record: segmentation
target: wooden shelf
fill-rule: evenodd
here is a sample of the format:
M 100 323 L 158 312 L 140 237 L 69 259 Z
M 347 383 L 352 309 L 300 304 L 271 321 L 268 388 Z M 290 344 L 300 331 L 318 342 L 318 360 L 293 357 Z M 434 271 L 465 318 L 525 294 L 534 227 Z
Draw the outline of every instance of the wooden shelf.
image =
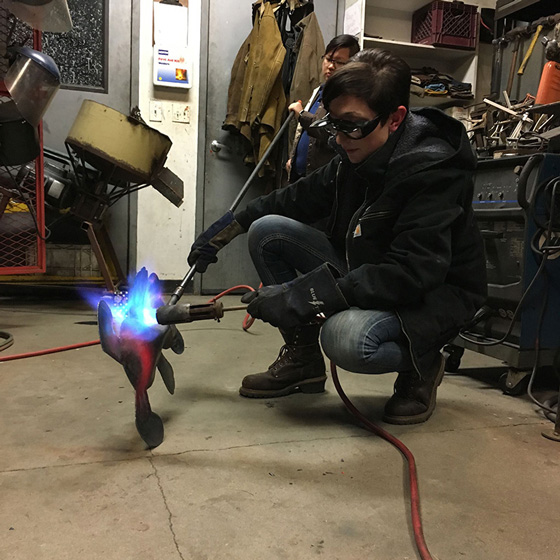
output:
M 436 107 L 442 109 L 453 107 L 463 107 L 474 104 L 475 102 L 474 98 L 468 99 L 456 98 L 448 96 L 428 96 L 420 97 L 411 93 L 410 98 L 410 108 L 427 107 Z

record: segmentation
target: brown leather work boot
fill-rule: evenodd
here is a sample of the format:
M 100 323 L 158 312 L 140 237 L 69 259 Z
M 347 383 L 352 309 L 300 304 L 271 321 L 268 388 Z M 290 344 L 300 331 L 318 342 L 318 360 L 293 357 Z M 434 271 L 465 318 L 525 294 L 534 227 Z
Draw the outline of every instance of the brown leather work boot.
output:
M 435 409 L 437 389 L 443 378 L 445 366 L 445 359 L 443 355 L 439 354 L 431 367 L 421 378 L 415 370 L 399 373 L 394 386 L 394 393 L 385 406 L 383 420 L 388 423 L 403 425 L 422 423 L 429 419 Z
M 300 391 L 304 393 L 319 393 L 324 391 L 325 382 L 327 378 L 324 359 L 318 340 L 320 325 L 302 325 L 288 332 L 280 331 L 286 343 L 281 349 L 275 362 L 271 364 L 266 372 L 248 375 L 243 380 L 239 391 L 241 396 L 257 398 L 268 398 L 284 396 Z

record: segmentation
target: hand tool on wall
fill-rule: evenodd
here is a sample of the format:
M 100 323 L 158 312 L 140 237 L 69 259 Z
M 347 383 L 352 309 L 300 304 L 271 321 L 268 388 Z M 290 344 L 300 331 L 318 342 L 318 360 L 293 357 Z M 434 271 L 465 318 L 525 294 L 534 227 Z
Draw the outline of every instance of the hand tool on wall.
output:
M 518 76 L 523 75 L 528 62 L 534 50 L 537 41 L 539 36 L 543 29 L 543 24 L 538 24 L 536 30 L 534 34 L 526 54 L 517 72 Z
M 506 91 L 508 96 L 510 96 L 513 85 L 513 82 L 517 65 L 517 61 L 521 39 L 521 33 L 518 33 L 513 41 L 512 51 L 512 57 L 508 79 L 506 87 Z
M 491 98 L 498 99 L 500 95 L 500 90 L 503 60 L 503 52 L 508 43 L 505 37 L 501 37 L 492 41 L 494 48 L 493 61 L 491 85 Z
M 554 34 L 552 40 L 548 36 L 543 37 L 542 41 L 545 46 L 545 58 L 550 61 L 560 62 L 560 23 L 557 23 L 554 28 Z
M 534 32 L 530 45 L 518 71 L 518 75 L 523 75 L 529 60 L 533 52 L 540 33 L 544 30 L 549 30 L 555 27 L 560 21 L 560 13 L 543 17 L 536 20 L 527 26 L 527 30 L 530 34 Z
M 512 88 L 517 66 L 520 45 L 526 38 L 531 37 L 531 42 L 523 62 L 517 70 L 519 76 L 524 74 L 528 61 L 531 56 L 540 33 L 553 28 L 560 20 L 560 13 L 552 16 L 543 17 L 527 25 L 523 25 L 517 26 L 505 33 L 504 37 L 507 42 L 512 44 L 512 57 L 506 90 L 508 95 L 511 95 Z

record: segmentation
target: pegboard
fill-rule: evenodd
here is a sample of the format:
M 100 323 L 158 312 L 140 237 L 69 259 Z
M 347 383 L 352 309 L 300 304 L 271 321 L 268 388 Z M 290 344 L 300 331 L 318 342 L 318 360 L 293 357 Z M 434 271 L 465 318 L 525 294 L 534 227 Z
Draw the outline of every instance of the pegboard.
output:
M 43 33 L 43 51 L 55 60 L 61 74 L 62 88 L 85 89 L 96 91 L 107 91 L 108 57 L 107 53 L 108 27 L 108 0 L 67 0 L 73 26 L 72 30 L 66 33 Z
M 107 92 L 108 60 L 107 50 L 108 32 L 108 0 L 67 0 L 73 27 L 68 33 L 54 33 L 42 32 L 42 50 L 54 59 L 60 72 L 62 88 Z M 12 43 L 31 46 L 32 29 L 23 22 L 16 20 L 14 29 L 12 33 Z

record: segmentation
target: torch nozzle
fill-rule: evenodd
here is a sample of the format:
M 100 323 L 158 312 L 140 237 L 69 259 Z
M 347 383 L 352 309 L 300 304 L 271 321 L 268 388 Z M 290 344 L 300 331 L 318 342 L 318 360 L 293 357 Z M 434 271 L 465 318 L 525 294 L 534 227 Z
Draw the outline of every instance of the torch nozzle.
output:
M 182 323 L 189 323 L 194 321 L 210 319 L 218 320 L 223 317 L 225 311 L 245 310 L 247 306 L 240 306 L 225 308 L 222 303 L 218 301 L 204 304 L 183 304 L 167 305 L 160 307 L 156 310 L 156 318 L 158 323 L 162 325 L 166 325 Z

